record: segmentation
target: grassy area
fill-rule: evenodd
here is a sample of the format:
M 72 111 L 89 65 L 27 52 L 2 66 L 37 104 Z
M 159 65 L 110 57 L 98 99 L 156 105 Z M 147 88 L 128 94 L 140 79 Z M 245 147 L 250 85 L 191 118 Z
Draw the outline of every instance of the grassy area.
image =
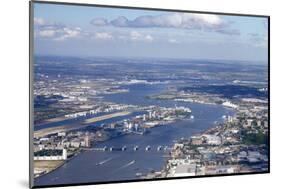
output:
M 243 137 L 243 143 L 249 145 L 257 145 L 264 144 L 268 145 L 268 135 L 261 132 L 256 133 L 246 134 Z

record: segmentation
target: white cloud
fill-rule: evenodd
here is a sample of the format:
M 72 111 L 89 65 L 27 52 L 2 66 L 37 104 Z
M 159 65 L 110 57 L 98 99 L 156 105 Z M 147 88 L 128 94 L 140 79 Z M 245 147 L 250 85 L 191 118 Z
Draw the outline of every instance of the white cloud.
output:
M 127 36 L 124 35 L 120 35 L 119 34 L 118 39 L 123 40 L 127 40 Z
M 131 40 L 136 41 L 140 40 L 142 37 L 142 36 L 139 32 L 135 31 L 132 31 L 130 34 L 130 36 Z
M 54 37 L 54 40 L 59 41 L 63 41 L 67 39 L 74 38 L 75 38 L 79 37 L 81 33 L 81 29 L 79 28 L 71 28 L 65 27 L 62 29 L 60 29 L 57 31 L 58 35 L 55 39 Z
M 72 38 L 76 38 L 80 37 L 83 33 L 82 29 L 78 27 L 72 28 L 73 27 L 68 27 L 62 24 L 55 23 L 49 22 L 41 18 L 34 18 L 34 23 L 35 37 L 50 38 L 53 40 L 57 41 L 61 41 Z
M 91 24 L 98 26 L 110 25 L 116 27 L 123 27 L 142 28 L 159 27 L 168 28 L 172 28 L 191 29 L 204 30 L 216 32 L 223 34 L 230 35 L 239 35 L 240 33 L 239 31 L 229 28 L 230 23 L 222 19 L 219 15 L 207 14 L 183 13 L 169 13 L 171 14 L 166 14 L 155 16 L 139 16 L 132 20 L 130 20 L 124 16 L 120 16 L 113 20 L 109 21 L 104 18 L 98 18 L 91 20 Z
M 199 22 L 200 23 L 210 27 L 219 26 L 223 25 L 224 23 L 224 22 L 218 15 L 204 14 L 192 14 L 192 16 L 190 16 L 186 13 L 185 12 L 183 18 L 187 19 L 187 22 L 189 22 L 189 21 L 194 19 L 194 20 Z
M 250 44 L 254 46 L 255 47 L 267 48 L 268 44 L 268 38 L 267 34 L 263 34 L 263 35 L 256 33 L 249 33 L 248 36 L 250 37 L 249 40 Z
M 99 39 L 106 40 L 113 39 L 113 37 L 110 33 L 104 32 L 98 32 L 94 34 L 94 38 Z
M 155 39 L 150 35 L 145 35 L 144 40 L 150 42 L 151 42 Z
M 266 35 L 262 36 L 259 40 L 256 41 L 255 45 L 256 47 L 267 48 L 268 46 L 268 37 Z
M 171 43 L 178 44 L 180 42 L 175 39 L 169 39 L 168 42 Z
M 218 33 L 230 35 L 240 35 L 240 31 L 236 29 L 216 29 L 218 30 L 214 30 Z
M 135 31 L 131 31 L 129 36 L 130 36 L 131 41 L 139 41 L 150 42 L 154 41 L 154 39 L 151 35 L 147 34 L 143 34 L 139 32 Z
M 114 19 L 109 22 L 104 18 L 99 18 L 92 20 L 91 24 L 99 26 L 101 22 L 103 26 L 105 22 L 107 24 L 109 23 L 114 26 L 119 27 L 160 27 L 183 28 L 188 28 L 192 29 L 205 28 L 212 28 L 221 27 L 225 26 L 226 22 L 221 19 L 222 18 L 217 15 L 205 14 L 183 13 L 175 13 L 171 14 L 167 14 L 155 16 L 140 16 L 134 19 L 135 20 L 130 20 L 127 18 L 123 16 L 119 16 L 118 18 Z
M 108 25 L 108 23 L 106 19 L 104 18 L 96 18 L 92 20 L 91 23 L 92 25 L 99 26 L 104 26 Z
M 46 23 L 46 21 L 44 19 L 35 17 L 34 20 L 34 25 L 40 25 L 38 26 L 42 25 L 45 25 Z
M 43 31 L 39 31 L 38 35 L 42 37 L 51 37 L 55 36 L 56 32 L 57 31 L 51 30 L 41 30 Z

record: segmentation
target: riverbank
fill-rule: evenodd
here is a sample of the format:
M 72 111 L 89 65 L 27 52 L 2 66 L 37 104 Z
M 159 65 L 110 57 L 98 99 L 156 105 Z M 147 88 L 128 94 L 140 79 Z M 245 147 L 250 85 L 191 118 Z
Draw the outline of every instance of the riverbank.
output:
M 78 156 L 79 154 L 84 152 L 84 150 L 79 150 L 71 155 L 67 160 L 35 160 L 34 163 L 34 172 L 36 169 L 40 171 L 41 168 L 41 172 L 41 173 L 37 175 L 35 174 L 34 178 L 42 177 L 43 176 L 49 174 L 54 171 L 61 167 L 72 160 L 74 158 Z M 42 170 L 43 168 L 45 171 Z
M 174 144 L 167 161 L 164 167 L 161 171 L 161 175 L 165 177 L 183 177 L 203 175 L 235 174 L 257 172 L 268 172 L 268 160 L 267 127 L 264 123 L 267 123 L 267 117 L 259 117 L 260 120 L 253 122 L 252 119 L 253 115 L 260 115 L 263 109 L 250 108 L 246 113 L 243 106 L 240 110 L 235 108 L 236 112 L 235 115 L 226 117 L 224 122 L 207 129 L 203 132 L 182 139 Z M 149 174 L 149 179 L 152 175 L 157 179 L 159 174 Z M 266 122 L 261 123 L 261 120 L 266 120 Z
M 106 141 L 101 142 L 95 145 L 96 148 L 112 147 L 119 148 L 124 146 L 128 147 L 126 151 L 99 151 L 89 150 L 85 153 L 81 153 L 74 159 L 68 162 L 66 166 L 61 167 L 44 176 L 38 178 L 34 181 L 41 185 L 52 183 L 64 183 L 98 181 L 105 181 L 109 178 L 112 180 L 124 180 L 140 178 L 137 173 L 141 173 L 145 174 L 153 170 L 161 170 L 167 159 L 167 152 L 163 150 L 157 151 L 157 146 L 167 146 L 170 148 L 175 141 L 187 136 L 202 132 L 208 128 L 213 126 L 214 122 L 222 120 L 222 115 L 231 115 L 232 111 L 224 108 L 223 106 L 213 105 L 205 105 L 194 103 L 190 104 L 180 104 L 180 105 L 189 106 L 192 110 L 194 117 L 193 121 L 186 119 L 158 127 L 150 128 L 151 132 L 147 134 L 143 135 L 128 134 L 121 137 L 116 137 Z M 151 151 L 145 151 L 145 146 L 151 146 Z M 96 165 L 110 158 L 111 160 L 101 165 Z M 135 163 L 129 166 L 124 166 L 133 161 L 134 159 Z M 137 145 L 140 149 L 136 151 L 132 149 Z M 175 107 L 172 103 L 169 107 Z M 83 176 L 80 174 L 83 169 Z M 75 178 L 74 180 L 70 180 L 69 178 Z M 53 180 L 58 177 L 60 179 Z M 208 113 L 208 119 L 206 116 Z
M 42 176 L 49 173 L 50 172 L 58 168 L 64 164 L 66 162 L 63 160 L 34 160 L 34 162 L 33 167 L 34 165 L 35 178 Z

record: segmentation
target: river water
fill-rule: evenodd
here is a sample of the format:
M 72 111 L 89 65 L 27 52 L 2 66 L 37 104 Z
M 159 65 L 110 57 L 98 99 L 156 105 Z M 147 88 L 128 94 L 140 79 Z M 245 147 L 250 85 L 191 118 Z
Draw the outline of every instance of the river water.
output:
M 101 147 L 105 146 L 110 147 L 112 146 L 117 147 L 127 146 L 127 151 L 115 151 L 109 152 L 87 151 L 82 153 L 56 170 L 50 173 L 35 179 L 35 185 L 48 185 L 63 184 L 82 183 L 97 182 L 138 179 L 135 173 L 147 173 L 153 170 L 159 171 L 164 167 L 168 152 L 166 151 L 157 151 L 158 145 L 172 147 L 175 141 L 183 137 L 187 138 L 195 134 L 203 131 L 213 126 L 215 122 L 223 122 L 222 115 L 233 115 L 234 111 L 219 105 L 208 105 L 204 104 L 157 100 L 145 98 L 149 95 L 158 93 L 164 90 L 166 86 L 162 85 L 134 84 L 136 85 L 124 86 L 124 88 L 128 88 L 131 92 L 106 95 L 104 100 L 120 103 L 139 105 L 160 105 L 165 107 L 186 106 L 190 108 L 195 118 L 192 120 L 185 120 L 163 126 L 152 128 L 150 133 L 143 135 L 127 135 L 109 140 L 99 144 L 97 147 Z M 135 145 L 139 146 L 139 150 L 134 152 L 133 148 Z M 151 146 L 151 151 L 145 151 L 145 146 Z

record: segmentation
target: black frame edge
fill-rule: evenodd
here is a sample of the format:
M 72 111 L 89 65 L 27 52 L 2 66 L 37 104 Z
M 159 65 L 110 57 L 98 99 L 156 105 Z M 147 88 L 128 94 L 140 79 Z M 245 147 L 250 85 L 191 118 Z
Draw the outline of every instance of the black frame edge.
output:
M 97 7 L 106 8 L 115 8 L 126 9 L 145 10 L 159 11 L 178 12 L 186 12 L 190 13 L 207 14 L 212 14 L 228 16 L 237 16 L 256 17 L 262 17 L 266 18 L 271 16 L 268 15 L 254 14 L 236 13 L 232 13 L 207 11 L 197 11 L 193 10 L 177 9 L 156 8 L 146 7 L 136 7 L 132 6 L 114 5 L 96 4 L 88 3 L 84 3 L 64 2 L 50 1 L 34 0 L 30 0 L 34 3 L 47 4 L 67 5 L 78 6 Z
M 33 124 L 33 77 L 33 56 L 34 50 L 33 45 L 34 29 L 33 24 L 34 26 L 34 10 L 33 1 L 29 1 L 29 48 L 29 188 L 34 188 L 34 176 L 33 171 L 34 173 L 33 158 L 33 129 L 34 131 Z

